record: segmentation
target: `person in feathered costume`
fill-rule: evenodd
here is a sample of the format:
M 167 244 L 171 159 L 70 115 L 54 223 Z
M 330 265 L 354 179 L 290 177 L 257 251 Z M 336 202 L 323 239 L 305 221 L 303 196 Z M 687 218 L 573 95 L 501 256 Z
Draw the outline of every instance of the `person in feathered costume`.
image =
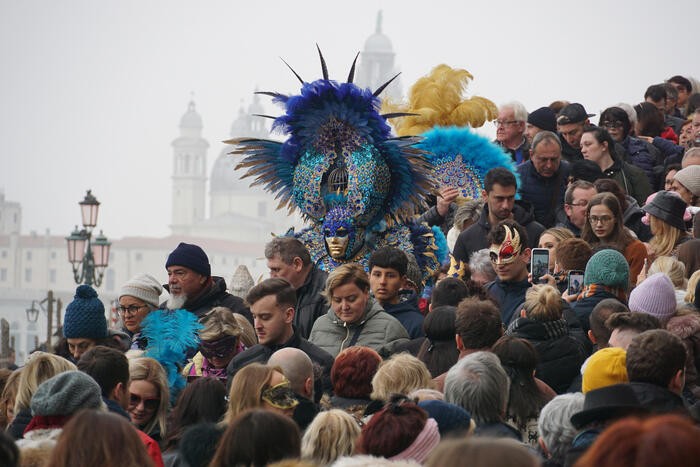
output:
M 502 149 L 471 129 L 481 127 L 486 121 L 496 119 L 498 112 L 496 105 L 486 98 L 477 96 L 465 98 L 466 87 L 473 76 L 466 70 L 453 68 L 443 64 L 435 67 L 428 76 L 420 78 L 411 88 L 407 104 L 398 104 L 387 103 L 383 110 L 402 116 L 392 121 L 398 135 L 420 135 L 425 138 L 415 146 L 427 152 L 443 199 L 457 201 L 449 205 L 450 212 L 440 213 L 435 206 L 422 217 L 431 224 L 441 224 L 446 219 L 452 219 L 459 203 L 481 197 L 484 186 L 484 176 L 493 167 L 506 167 L 519 179 L 513 161 Z M 463 275 L 462 265 L 453 260 L 449 275 L 456 276 Z
M 238 147 L 232 154 L 242 154 L 246 156 L 236 168 L 249 169 L 242 177 L 255 177 L 254 185 L 262 185 L 280 200 L 278 208 L 298 209 L 311 226 L 299 232 L 288 231 L 306 245 L 313 259 L 322 270 L 331 271 L 341 264 L 356 262 L 366 267 L 369 254 L 380 246 L 394 246 L 414 255 L 426 279 L 437 269 L 447 249 L 443 234 L 410 220 L 425 207 L 424 200 L 435 184 L 427 154 L 414 146 L 421 140 L 413 136 L 391 137 L 387 118 L 400 117 L 405 114 L 380 114 L 379 94 L 396 76 L 375 91 L 360 88 L 353 84 L 356 56 L 346 83 L 339 83 L 329 79 L 325 61 L 319 49 L 323 78 L 309 83 L 292 70 L 302 85 L 300 95 L 289 96 L 274 92 L 260 92 L 272 96 L 274 102 L 284 106 L 285 114 L 274 119 L 273 128 L 290 136 L 282 143 L 268 140 L 245 138 L 225 141 Z

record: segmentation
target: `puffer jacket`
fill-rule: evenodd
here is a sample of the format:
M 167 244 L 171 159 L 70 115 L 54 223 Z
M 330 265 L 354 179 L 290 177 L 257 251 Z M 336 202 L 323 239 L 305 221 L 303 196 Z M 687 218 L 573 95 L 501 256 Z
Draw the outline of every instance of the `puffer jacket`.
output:
M 569 163 L 565 161 L 560 161 L 560 166 L 556 173 L 550 177 L 544 177 L 539 174 L 535 168 L 531 160 L 517 166 L 517 171 L 520 176 L 520 182 L 519 191 L 522 198 L 528 201 L 534 206 L 535 220 L 546 227 L 553 227 L 556 221 L 556 213 L 558 209 L 563 209 L 565 194 L 569 172 Z
M 623 215 L 623 221 L 624 225 L 635 233 L 640 241 L 647 242 L 652 238 L 650 227 L 642 222 L 642 219 L 646 213 L 639 207 L 638 201 L 627 194 L 626 198 L 628 205 Z
M 658 150 L 652 144 L 638 138 L 628 136 L 619 144 L 624 148 L 625 152 L 624 160 L 644 171 L 648 178 L 652 187 L 658 186 L 658 175 L 654 170 L 657 160 Z
M 535 347 L 540 361 L 536 368 L 535 376 L 549 385 L 553 390 L 559 394 L 565 393 L 573 380 L 579 372 L 581 365 L 585 359 L 585 352 L 580 342 L 569 334 L 567 322 L 562 319 L 546 322 L 540 322 L 525 318 L 519 318 L 513 321 L 506 331 L 506 335 L 513 335 L 527 340 Z
M 680 338 L 684 344 L 687 352 L 685 382 L 685 390 L 691 393 L 695 399 L 700 399 L 700 388 L 698 385 L 698 372 L 700 369 L 700 317 L 697 313 L 687 314 L 688 315 L 675 316 L 670 319 L 666 325 L 666 329 Z
M 253 324 L 253 318 L 249 309 L 244 303 L 242 299 L 227 292 L 226 284 L 223 278 L 216 276 L 212 276 L 211 284 L 208 285 L 206 290 L 186 304 L 185 308 L 200 318 L 213 308 L 218 306 L 222 306 L 228 308 L 234 313 L 238 313 L 246 317 L 251 324 Z M 167 301 L 160 304 L 161 309 L 167 308 Z M 170 287 L 166 284 L 164 287 L 168 292 Z
M 343 350 L 348 347 L 357 329 L 361 326 L 360 333 L 355 345 L 369 347 L 376 351 L 384 358 L 392 354 L 397 345 L 408 342 L 409 337 L 407 331 L 399 321 L 384 311 L 380 305 L 373 299 L 369 299 L 362 317 L 354 323 L 347 323 L 339 319 L 332 308 L 315 322 L 310 337 L 309 341 L 335 357 Z

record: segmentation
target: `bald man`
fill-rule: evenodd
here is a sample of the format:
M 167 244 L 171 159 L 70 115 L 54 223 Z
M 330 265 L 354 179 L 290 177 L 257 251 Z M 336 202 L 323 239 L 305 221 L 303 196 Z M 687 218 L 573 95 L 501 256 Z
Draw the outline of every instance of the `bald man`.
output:
M 319 411 L 319 408 L 314 401 L 314 369 L 312 361 L 306 353 L 296 348 L 287 347 L 289 348 L 283 348 L 273 353 L 268 361 L 268 365 L 280 367 L 283 374 L 289 380 L 291 388 L 295 393 L 300 404 L 294 410 L 293 418 L 303 432 Z

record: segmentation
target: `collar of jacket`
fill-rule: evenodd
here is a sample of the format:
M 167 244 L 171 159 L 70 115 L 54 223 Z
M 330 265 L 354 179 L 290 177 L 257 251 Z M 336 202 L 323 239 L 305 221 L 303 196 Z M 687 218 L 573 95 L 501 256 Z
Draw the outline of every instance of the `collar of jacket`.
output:
M 352 323 L 348 323 L 341 320 L 335 313 L 332 307 L 329 311 L 332 315 L 331 320 L 333 324 L 346 328 L 359 326 L 364 325 L 367 321 L 378 313 L 384 310 L 374 298 L 369 297 L 363 314 L 360 319 Z
M 263 344 L 265 348 L 270 351 L 270 355 L 276 351 L 283 348 L 291 347 L 298 348 L 301 342 L 301 337 L 298 335 L 296 327 L 292 324 L 293 332 L 291 337 L 285 342 L 281 344 L 275 345 L 267 345 Z

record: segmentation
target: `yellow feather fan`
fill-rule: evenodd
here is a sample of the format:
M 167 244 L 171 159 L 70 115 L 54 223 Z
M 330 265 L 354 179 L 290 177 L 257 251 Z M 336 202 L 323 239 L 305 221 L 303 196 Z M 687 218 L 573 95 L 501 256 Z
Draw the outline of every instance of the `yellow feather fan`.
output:
M 483 97 L 475 96 L 464 100 L 463 95 L 470 81 L 473 77 L 468 71 L 461 69 L 455 69 L 443 64 L 435 67 L 428 76 L 420 78 L 412 87 L 410 91 L 408 104 L 394 104 L 386 101 L 382 109 L 382 113 L 405 112 L 419 115 L 395 118 L 391 122 L 394 126 L 398 136 L 419 135 L 431 129 L 435 126 L 470 126 L 474 128 L 482 126 L 486 121 L 496 119 L 498 112 L 497 106 L 491 101 Z

